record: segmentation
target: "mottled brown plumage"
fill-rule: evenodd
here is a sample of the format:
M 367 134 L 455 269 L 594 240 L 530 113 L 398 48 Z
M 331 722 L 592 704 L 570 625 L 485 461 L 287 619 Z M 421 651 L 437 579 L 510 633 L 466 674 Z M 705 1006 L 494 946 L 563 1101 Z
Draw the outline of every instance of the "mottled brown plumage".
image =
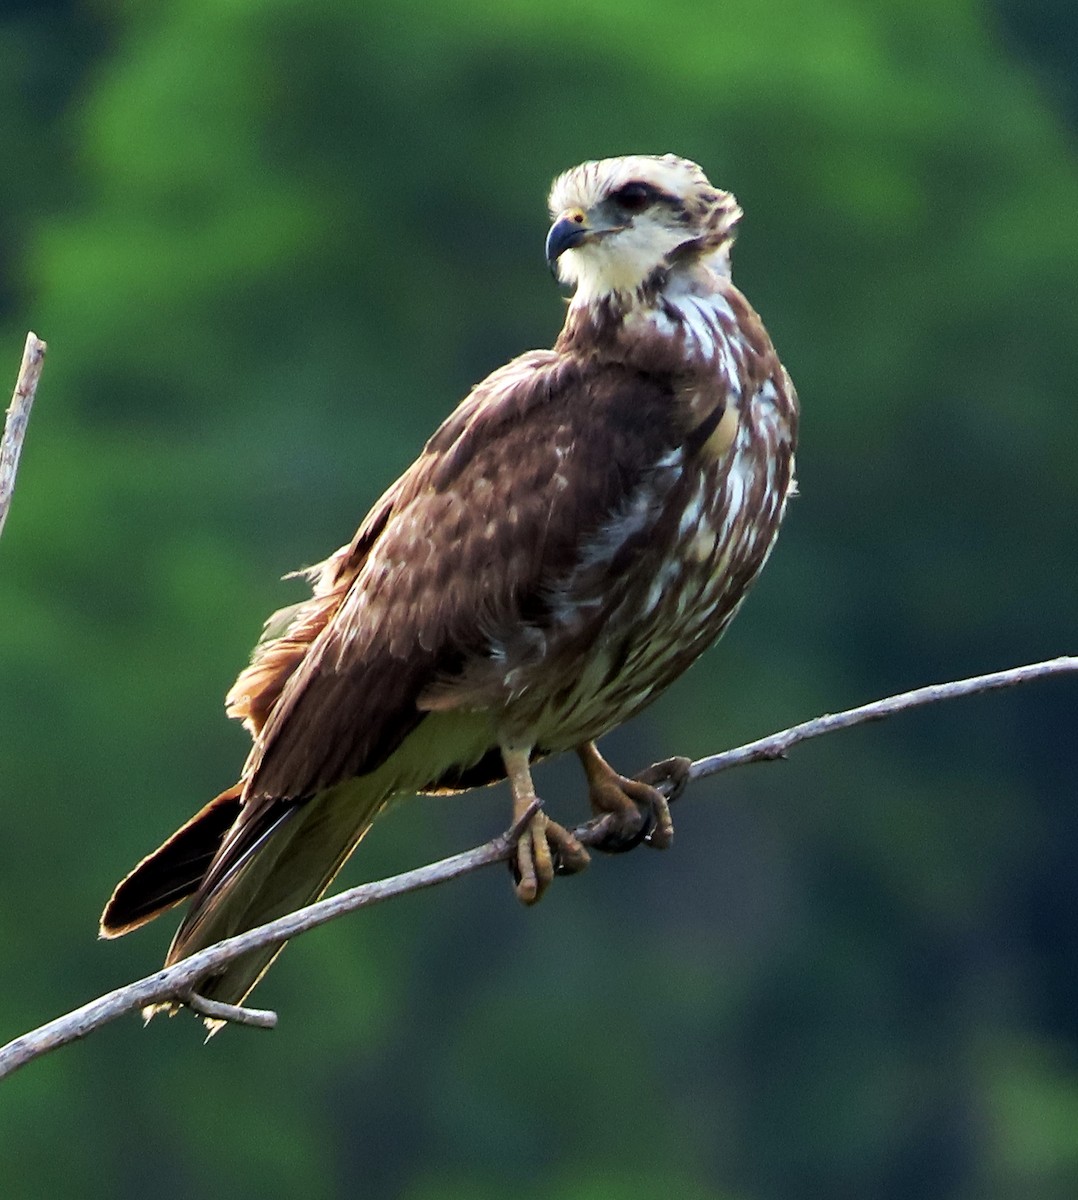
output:
M 575 748 L 582 758 L 595 812 L 607 814 L 611 850 L 650 834 L 652 845 L 670 842 L 669 815 L 656 789 L 620 778 L 599 756 L 593 741 L 649 704 L 723 631 L 770 552 L 793 483 L 796 397 L 761 322 L 729 277 L 730 249 L 740 210 L 730 195 L 712 187 L 698 166 L 668 155 L 588 162 L 554 181 L 548 255 L 575 292 L 555 348 L 524 354 L 483 381 L 434 434 L 418 459 L 371 510 L 352 542 L 310 573 L 314 596 L 273 620 L 228 697 L 228 712 L 243 719 L 255 741 L 238 785 L 209 806 L 119 885 L 101 921 L 105 935 L 124 933 L 190 893 L 195 897 L 170 949 L 169 962 L 320 895 L 386 802 L 400 792 L 461 790 L 508 776 L 518 815 L 533 799 L 529 763 L 543 756 Z M 529 903 L 541 894 L 557 865 L 577 870 L 588 858 L 574 838 L 539 812 L 520 843 L 518 894 Z M 212 998 L 235 1001 L 246 995 L 274 955 L 269 951 L 242 959 L 200 989 Z

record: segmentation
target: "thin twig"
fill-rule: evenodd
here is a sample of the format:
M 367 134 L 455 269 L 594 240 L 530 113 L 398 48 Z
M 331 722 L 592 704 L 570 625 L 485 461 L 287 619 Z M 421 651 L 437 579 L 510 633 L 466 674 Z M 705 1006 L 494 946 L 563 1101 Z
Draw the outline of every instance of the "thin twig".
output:
M 214 1000 L 203 996 L 194 991 L 188 991 L 183 998 L 183 1004 L 202 1017 L 215 1021 L 246 1025 L 259 1028 L 272 1029 L 277 1025 L 277 1014 L 271 1010 L 256 1009 Z
M 32 1060 L 80 1038 L 124 1014 L 165 1002 L 186 1003 L 214 1019 L 244 1020 L 268 1026 L 275 1014 L 246 1009 L 209 1012 L 207 1000 L 190 996 L 200 981 L 247 952 L 283 942 L 348 913 L 399 895 L 447 882 L 509 857 L 520 831 L 518 821 L 509 831 L 482 846 L 384 880 L 364 884 L 206 948 L 176 964 L 113 991 L 0 1047 L 0 1080 Z M 791 747 L 809 739 L 925 705 L 982 692 L 1020 685 L 1055 675 L 1078 672 L 1078 656 L 1061 658 L 911 691 L 840 713 L 822 716 L 738 748 L 696 761 L 690 768 L 689 779 L 699 779 L 746 763 L 783 758 Z M 590 841 L 589 827 L 581 828 L 581 841 Z
M 942 684 L 929 685 L 835 714 L 826 714 L 751 743 L 695 761 L 688 772 L 690 780 L 702 778 L 748 763 L 784 758 L 795 745 L 814 738 L 865 723 L 884 719 L 903 711 L 947 700 L 1010 687 L 1056 675 L 1078 672 L 1078 656 L 1062 656 L 1054 659 Z
M 412 871 L 356 887 L 254 929 L 215 944 L 165 969 L 108 993 L 0 1048 L 0 1079 L 39 1056 L 79 1039 L 124 1014 L 169 1001 L 185 1003 L 185 996 L 205 978 L 247 952 L 284 941 L 352 911 L 407 893 L 443 883 L 509 857 L 512 845 L 503 834 L 484 845 Z
M 507 848 L 514 846 L 533 817 L 542 807 L 542 801 L 536 796 L 502 836 Z
M 47 347 L 34 333 L 30 332 L 27 336 L 21 365 L 11 403 L 7 411 L 3 434 L 0 444 L 0 533 L 2 533 L 10 508 L 21 450 Z

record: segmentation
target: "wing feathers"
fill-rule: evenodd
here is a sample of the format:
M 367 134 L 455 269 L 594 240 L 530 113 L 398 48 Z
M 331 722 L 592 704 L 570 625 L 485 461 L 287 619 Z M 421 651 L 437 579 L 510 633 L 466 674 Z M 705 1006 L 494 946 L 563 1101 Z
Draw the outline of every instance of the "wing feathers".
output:
M 108 929 L 120 932 L 199 887 L 192 911 L 177 935 L 172 959 L 275 908 L 266 869 L 291 845 L 315 845 L 308 831 L 320 825 L 295 816 L 309 799 L 378 770 L 433 709 L 479 708 L 505 699 L 510 671 L 540 664 L 561 637 L 561 655 L 590 634 L 564 628 L 566 593 L 579 588 L 615 601 L 625 586 L 627 556 L 674 478 L 672 453 L 699 422 L 678 403 L 672 380 L 613 363 L 539 351 L 511 363 L 479 386 L 431 438 L 424 453 L 374 507 L 352 542 L 316 569 L 315 595 L 275 619 L 228 697 L 229 712 L 242 718 L 257 738 L 245 771 L 242 808 L 234 789 L 229 809 L 191 822 L 205 836 L 187 856 L 188 826 L 148 861 L 169 869 L 145 895 L 125 881 L 106 914 Z M 287 855 L 290 894 L 317 892 L 354 845 L 364 819 L 334 818 L 336 843 L 319 849 L 318 871 L 303 866 L 314 850 Z M 455 766 L 445 757 L 410 785 L 435 790 L 494 780 L 502 771 L 497 755 L 481 759 L 471 744 Z
M 421 719 L 420 706 L 459 680 L 464 691 L 515 655 L 535 658 L 535 640 L 551 622 L 555 592 L 577 568 L 583 548 L 623 509 L 627 496 L 652 477 L 656 465 L 687 433 L 669 381 L 610 363 L 596 363 L 547 352 L 535 352 L 511 363 L 482 384 L 431 438 L 424 453 L 390 492 L 359 557 L 351 559 L 346 589 L 341 581 L 332 591 L 336 608 L 297 620 L 277 647 L 268 647 L 247 674 L 287 661 L 289 668 L 250 762 L 249 797 L 305 796 L 379 767 Z M 301 663 L 293 665 L 293 654 L 317 624 Z

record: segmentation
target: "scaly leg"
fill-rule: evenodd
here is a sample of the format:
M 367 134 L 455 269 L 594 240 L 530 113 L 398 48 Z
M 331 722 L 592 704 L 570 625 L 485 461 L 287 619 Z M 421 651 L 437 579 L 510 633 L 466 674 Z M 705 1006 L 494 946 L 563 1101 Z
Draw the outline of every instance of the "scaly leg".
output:
M 630 850 L 642 841 L 655 848 L 667 848 L 672 844 L 673 828 L 667 796 L 651 783 L 671 782 L 674 794 L 684 786 L 689 759 L 670 759 L 646 772 L 647 781 L 622 777 L 604 760 L 593 741 L 576 747 L 587 778 L 592 808 L 597 817 L 602 818 L 602 836 L 595 848 L 610 854 Z
M 531 905 L 539 900 L 556 873 L 567 874 L 582 870 L 590 860 L 588 853 L 571 833 L 538 810 L 519 837 L 515 857 L 509 861 L 517 878 L 516 894 L 523 903 Z M 503 746 L 501 750 L 513 798 L 513 822 L 518 822 L 536 799 L 530 771 L 530 749 L 507 748 Z

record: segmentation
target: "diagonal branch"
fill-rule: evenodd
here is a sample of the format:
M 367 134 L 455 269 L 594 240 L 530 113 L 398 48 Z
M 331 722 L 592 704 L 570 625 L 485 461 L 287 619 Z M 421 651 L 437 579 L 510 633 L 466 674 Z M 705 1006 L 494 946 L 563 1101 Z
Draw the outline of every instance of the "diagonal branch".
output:
M 483 845 L 423 867 L 351 889 L 209 947 L 172 966 L 117 989 L 0 1047 L 0 1080 L 32 1060 L 80 1038 L 123 1015 L 162 1002 L 184 1003 L 205 1017 L 272 1028 L 276 1014 L 233 1006 L 218 1006 L 197 995 L 198 982 L 248 951 L 280 943 L 343 915 L 402 894 L 434 886 L 508 859 L 523 825 L 518 821 L 510 830 Z M 1059 658 L 958 681 L 924 687 L 840 713 L 824 715 L 737 748 L 695 761 L 689 769 L 689 780 L 703 778 L 744 764 L 783 758 L 792 747 L 807 740 L 936 702 L 1019 685 L 1061 674 L 1078 673 L 1078 657 Z M 594 826 L 585 825 L 574 831 L 585 845 L 597 837 Z
M 747 763 L 785 758 L 789 750 L 798 744 L 826 734 L 887 718 L 907 710 L 947 700 L 1012 687 L 1051 676 L 1078 671 L 1078 656 L 1063 656 L 1053 659 L 941 684 L 929 685 L 835 714 L 828 714 L 812 719 L 743 746 L 698 760 L 691 765 L 689 779 L 703 778 Z
M 21 365 L 11 403 L 7 411 L 3 434 L 0 440 L 0 534 L 3 529 L 10 508 L 21 450 L 44 359 L 46 344 L 31 331 L 27 336 Z

